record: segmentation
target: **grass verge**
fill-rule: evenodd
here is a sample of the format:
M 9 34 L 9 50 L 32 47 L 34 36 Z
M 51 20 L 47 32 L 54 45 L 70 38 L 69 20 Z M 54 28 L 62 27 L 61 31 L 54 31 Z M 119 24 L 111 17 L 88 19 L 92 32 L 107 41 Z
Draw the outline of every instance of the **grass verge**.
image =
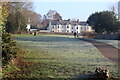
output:
M 113 77 L 117 77 L 119 76 L 118 72 L 118 68 L 117 64 L 110 60 L 104 57 L 94 46 L 89 43 L 73 38 L 70 36 L 52 35 L 40 35 L 36 36 L 28 35 L 14 35 L 14 39 L 20 44 L 22 50 L 23 49 L 25 52 L 25 54 L 20 55 L 20 59 L 22 59 L 22 64 L 21 66 L 25 65 L 29 63 L 31 65 L 26 65 L 30 67 L 18 68 L 20 69 L 20 73 L 19 71 L 15 73 L 15 74 L 19 73 L 17 77 L 28 78 L 72 78 L 76 76 L 76 75 L 87 74 L 93 74 L 97 66 L 107 66 L 110 71 L 110 72 Z M 20 74 L 24 72 L 21 71 L 24 71 L 25 73 L 24 75 Z M 30 74 L 26 74 L 26 72 L 28 73 Z M 26 64 L 23 64 L 24 63 Z

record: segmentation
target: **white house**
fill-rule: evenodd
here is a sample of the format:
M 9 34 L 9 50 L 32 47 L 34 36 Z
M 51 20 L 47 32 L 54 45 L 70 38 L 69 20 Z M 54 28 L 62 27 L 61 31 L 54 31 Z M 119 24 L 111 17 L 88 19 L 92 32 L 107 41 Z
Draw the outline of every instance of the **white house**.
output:
M 29 24 L 28 23 L 26 28 L 28 32 L 29 30 L 30 32 L 31 25 Z
M 28 32 L 33 32 L 39 30 L 37 28 L 33 27 L 30 23 L 30 19 L 29 17 L 27 27 L 26 28 Z
M 28 18 L 28 23 L 26 28 L 28 32 L 29 31 L 30 31 L 31 26 L 30 23 L 30 18 Z
M 47 29 L 48 31 L 53 32 L 67 33 L 75 33 L 73 32 L 79 33 L 88 32 L 92 32 L 93 31 L 92 27 L 88 25 L 85 21 L 79 21 L 81 22 L 77 21 L 63 20 L 50 20 L 49 23 L 49 25 Z

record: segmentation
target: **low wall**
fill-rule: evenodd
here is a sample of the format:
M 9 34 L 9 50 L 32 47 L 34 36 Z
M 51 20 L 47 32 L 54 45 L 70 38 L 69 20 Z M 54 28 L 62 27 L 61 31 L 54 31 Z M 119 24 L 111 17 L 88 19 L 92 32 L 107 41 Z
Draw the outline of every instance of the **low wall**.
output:
M 104 39 L 115 40 L 120 39 L 120 34 L 95 34 L 95 39 Z
M 103 39 L 114 40 L 118 40 L 118 37 L 120 40 L 120 35 L 118 34 L 94 34 L 96 40 L 97 39 Z M 51 32 L 38 32 L 38 34 L 53 34 L 66 35 L 73 35 L 73 33 L 63 33 Z M 81 36 L 81 34 L 77 34 L 80 36 Z M 84 36 L 83 35 L 83 37 L 84 37 Z
M 57 32 L 59 33 L 55 32 L 37 32 L 40 34 L 54 34 L 65 35 L 73 35 L 73 33 L 63 33 Z

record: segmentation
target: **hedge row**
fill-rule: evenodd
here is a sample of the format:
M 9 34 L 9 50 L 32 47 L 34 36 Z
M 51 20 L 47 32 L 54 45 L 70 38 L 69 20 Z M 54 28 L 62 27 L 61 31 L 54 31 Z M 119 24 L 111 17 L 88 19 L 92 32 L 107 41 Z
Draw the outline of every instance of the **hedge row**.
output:
M 11 34 L 9 33 L 4 32 L 2 35 L 2 62 L 4 66 L 5 64 L 9 63 L 9 61 L 13 58 L 15 58 L 17 53 L 18 49 L 16 46 L 16 43 L 13 39 L 12 41 Z

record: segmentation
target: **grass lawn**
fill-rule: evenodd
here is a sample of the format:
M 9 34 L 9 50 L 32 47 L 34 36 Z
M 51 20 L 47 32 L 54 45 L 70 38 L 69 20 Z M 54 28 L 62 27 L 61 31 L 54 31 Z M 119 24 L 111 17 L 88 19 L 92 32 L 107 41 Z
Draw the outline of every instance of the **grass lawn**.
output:
M 118 45 L 120 42 L 119 40 L 111 40 L 99 39 L 90 39 L 93 40 L 100 42 L 106 43 L 113 46 L 114 47 L 120 49 L 120 46 Z
M 97 41 L 107 43 L 119 49 L 120 49 L 120 46 L 118 45 L 120 42 L 120 41 L 116 40 L 95 40 Z
M 34 35 L 12 35 L 13 37 L 17 42 L 23 50 L 27 51 L 27 53 L 23 54 L 21 54 L 21 59 L 25 61 L 34 63 L 35 64 L 30 66 L 26 69 L 30 70 L 30 72 L 26 77 L 22 77 L 24 78 L 28 77 L 29 78 L 72 78 L 76 76 L 77 75 L 83 74 L 94 73 L 95 70 L 97 66 L 107 66 L 110 71 L 110 72 L 114 77 L 118 77 L 119 76 L 118 72 L 118 68 L 117 64 L 110 60 L 106 58 L 91 44 L 87 42 L 79 40 L 75 38 L 72 37 L 74 36 L 60 35 L 45 35 L 41 34 L 43 35 L 32 36 Z

